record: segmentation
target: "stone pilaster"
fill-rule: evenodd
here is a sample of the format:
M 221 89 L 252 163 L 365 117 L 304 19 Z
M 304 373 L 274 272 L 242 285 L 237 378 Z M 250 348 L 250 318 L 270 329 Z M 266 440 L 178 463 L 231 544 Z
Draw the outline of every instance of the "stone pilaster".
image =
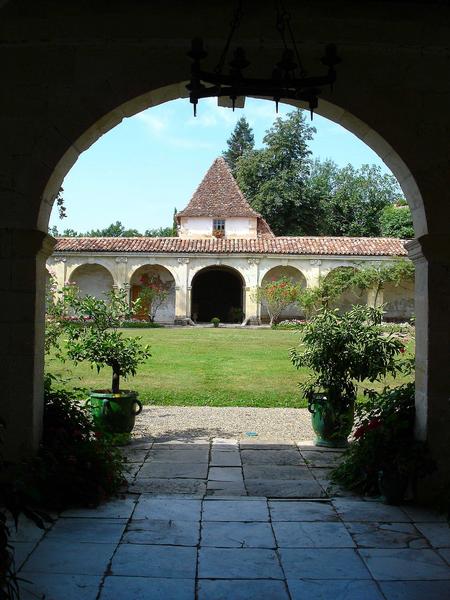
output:
M 415 264 L 416 271 L 415 284 L 416 344 L 416 435 L 418 439 L 427 440 L 433 456 L 437 463 L 438 469 L 435 475 L 425 480 L 419 491 L 422 497 L 429 497 L 441 493 L 445 485 L 450 486 L 450 380 L 448 372 L 450 360 L 450 236 L 438 236 L 426 235 L 407 243 L 409 257 Z
M 36 230 L 2 229 L 0 233 L 0 282 L 1 298 L 0 320 L 1 340 L 0 351 L 2 400 L 0 404 L 0 417 L 5 423 L 5 456 L 11 459 L 16 459 L 34 452 L 38 446 L 42 430 L 43 396 L 44 338 L 46 261 L 54 248 L 55 240 L 43 232 Z

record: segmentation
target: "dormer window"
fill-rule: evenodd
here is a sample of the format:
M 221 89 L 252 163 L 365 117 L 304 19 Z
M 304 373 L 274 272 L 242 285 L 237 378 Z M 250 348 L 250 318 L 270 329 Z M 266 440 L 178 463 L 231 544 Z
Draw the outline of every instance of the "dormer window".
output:
M 219 231 L 224 232 L 225 230 L 225 219 L 214 219 L 213 222 L 213 231 Z

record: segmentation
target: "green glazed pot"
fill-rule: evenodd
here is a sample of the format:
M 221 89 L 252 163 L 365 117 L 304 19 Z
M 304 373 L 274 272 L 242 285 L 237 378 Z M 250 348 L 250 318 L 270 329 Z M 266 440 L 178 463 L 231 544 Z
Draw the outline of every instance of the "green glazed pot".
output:
M 86 404 L 89 406 L 96 426 L 105 431 L 112 433 L 131 433 L 135 423 L 135 418 L 142 410 L 142 404 L 137 398 L 137 392 L 125 390 L 117 394 L 101 392 L 91 392 Z
M 308 408 L 312 417 L 312 426 L 316 436 L 316 445 L 319 446 L 340 448 L 348 445 L 348 437 L 352 429 L 354 418 L 354 399 L 345 401 L 340 399 L 332 399 L 328 393 L 324 392 L 315 394 L 308 402 Z

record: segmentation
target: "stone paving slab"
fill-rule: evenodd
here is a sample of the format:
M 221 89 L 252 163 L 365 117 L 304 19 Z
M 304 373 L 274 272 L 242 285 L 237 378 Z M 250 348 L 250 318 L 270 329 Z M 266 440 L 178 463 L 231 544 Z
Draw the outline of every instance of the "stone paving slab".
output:
M 176 478 L 193 479 L 206 479 L 208 471 L 208 463 L 196 463 L 186 462 L 182 463 L 174 462 L 168 462 L 152 461 L 148 463 L 144 463 L 140 471 L 137 479 L 146 478 L 172 479 Z
M 245 580 L 239 579 L 235 580 L 231 579 L 227 580 L 216 580 L 200 579 L 198 587 L 198 600 L 260 600 L 264 599 L 271 600 L 289 600 L 289 596 L 284 582 L 273 580 Z
M 202 500 L 189 498 L 179 498 L 171 496 L 154 497 L 142 494 L 137 504 L 133 515 L 133 519 L 142 520 L 140 519 L 164 520 L 200 521 Z
M 167 494 L 177 494 L 196 495 L 202 498 L 206 491 L 206 481 L 200 479 L 174 478 L 176 479 L 146 478 L 142 477 L 135 480 L 129 487 L 129 491 L 136 493 L 142 493 L 158 495 Z
M 105 579 L 100 596 L 100 600 L 155 600 L 159 599 L 164 600 L 192 600 L 195 596 L 195 579 L 176 579 L 141 577 L 110 576 Z
M 236 482 L 232 481 L 213 481 L 209 480 L 207 483 L 207 496 L 247 496 L 247 491 L 244 484 L 242 479 Z
M 46 536 L 46 540 L 57 540 L 81 542 L 104 543 L 118 544 L 126 527 L 127 519 L 115 519 L 75 518 L 68 518 L 64 517 L 57 520 L 55 524 Z
M 237 482 L 243 482 L 243 475 L 242 468 L 238 467 L 215 467 L 213 466 L 209 468 L 208 481 Z
M 200 521 L 195 521 L 155 520 L 144 519 L 131 521 L 122 539 L 123 543 L 184 546 L 197 546 L 199 541 L 200 529 Z
M 400 578 L 403 580 L 441 580 L 450 579 L 450 570 L 438 553 L 431 549 L 380 549 L 361 549 L 360 554 L 375 579 L 382 581 L 396 580 Z
M 116 575 L 150 577 L 176 579 L 195 579 L 197 558 L 197 549 L 189 547 L 156 545 L 128 544 L 119 544 L 111 565 L 111 574 Z
M 235 579 L 239 578 L 248 579 L 285 579 L 283 575 L 276 552 L 270 549 L 240 548 L 212 548 L 204 547 L 199 549 L 199 566 L 198 575 L 200 579 Z
M 264 496 L 270 498 L 321 498 L 327 496 L 324 490 L 320 484 L 314 480 L 288 480 L 284 479 L 280 480 L 246 479 L 245 484 L 249 495 Z
M 367 501 L 356 499 L 338 499 L 331 500 L 338 514 L 344 521 L 379 522 L 411 522 L 411 520 L 401 508 L 395 506 L 391 506 L 378 502 Z
M 249 449 L 243 449 L 241 453 L 243 465 L 301 465 L 306 466 L 305 461 L 298 450 L 293 448 L 280 450 L 261 449 L 257 450 L 248 448 Z
M 274 522 L 273 527 L 278 548 L 354 548 L 355 544 L 343 523 L 333 522 Z
M 250 480 L 260 479 L 263 480 L 313 480 L 313 476 L 307 467 L 296 465 L 244 465 L 243 470 L 245 479 Z
M 21 571 L 24 575 L 28 573 L 35 573 L 91 575 L 101 575 L 105 572 L 111 558 L 117 546 L 115 543 L 91 543 L 44 539 L 39 545 L 36 550 L 25 563 Z
M 433 547 L 438 548 L 450 548 L 450 528 L 448 523 L 416 523 L 417 528 L 425 537 Z
M 210 467 L 240 467 L 242 463 L 240 453 L 236 451 L 226 450 L 212 450 L 211 455 Z
M 379 590 L 375 582 L 371 581 L 357 580 L 348 580 L 344 581 L 340 580 L 302 580 L 288 579 L 288 584 L 291 600 L 384 600 L 384 597 Z
M 266 499 L 254 500 L 226 500 L 206 499 L 203 503 L 203 508 L 202 521 L 246 521 L 250 522 L 263 521 L 269 521 L 269 514 Z
M 116 499 L 113 499 L 95 508 L 70 509 L 61 513 L 61 517 L 80 517 L 85 518 L 90 517 L 112 519 L 128 519 L 131 515 L 136 505 L 137 500 L 136 496 L 123 496 Z
M 393 582 L 380 582 L 380 586 L 386 600 L 445 600 L 450 598 L 450 581 L 416 581 L 412 582 L 406 581 L 397 581 Z
M 333 505 L 329 502 L 321 502 L 285 500 L 270 500 L 269 505 L 272 522 L 279 521 L 337 521 L 338 517 Z
M 20 582 L 20 600 L 35 600 L 43 598 L 46 600 L 96 600 L 102 579 L 102 576 L 82 575 L 32 573 L 26 575 L 27 581 Z
M 201 547 L 216 547 L 221 548 L 231 547 L 244 548 L 248 547 L 261 548 L 276 548 L 276 543 L 270 523 L 260 522 L 211 522 L 203 522 L 201 533 Z
M 418 529 L 413 524 L 407 523 L 387 523 L 347 522 L 346 526 L 358 547 L 363 548 L 425 548 L 429 547 L 427 540 L 423 537 Z
M 280 559 L 287 579 L 311 579 L 326 580 L 330 579 L 359 580 L 371 579 L 371 575 L 356 550 L 346 548 L 332 549 L 326 548 L 290 549 L 285 548 L 279 551 Z

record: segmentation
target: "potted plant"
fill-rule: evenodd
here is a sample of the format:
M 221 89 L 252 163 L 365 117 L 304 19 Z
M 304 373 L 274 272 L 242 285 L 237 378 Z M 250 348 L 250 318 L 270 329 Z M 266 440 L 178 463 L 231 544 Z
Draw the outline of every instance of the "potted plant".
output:
M 118 329 L 124 320 L 131 319 L 138 307 L 139 299 L 129 306 L 125 289 L 115 290 L 107 294 L 107 299 L 101 299 L 88 295 L 81 297 L 76 286 L 71 285 L 64 288 L 60 300 L 65 308 L 64 313 L 72 316 L 65 320 L 64 328 L 67 334 L 67 356 L 76 363 L 87 361 L 99 371 L 106 366 L 112 369 L 112 379 L 110 389 L 92 391 L 88 400 L 95 421 L 98 426 L 112 433 L 128 433 L 132 431 L 135 421 L 135 416 L 143 410 L 135 391 L 120 390 L 120 378 L 136 374 L 137 367 L 151 356 L 147 346 L 142 346 L 140 337 L 127 337 Z
M 290 354 L 291 361 L 296 368 L 307 367 L 313 371 L 311 377 L 301 386 L 304 396 L 308 401 L 308 408 L 312 415 L 312 425 L 317 437 L 316 444 L 320 446 L 345 447 L 353 425 L 357 383 L 366 380 L 373 382 L 391 374 L 395 375 L 399 367 L 397 355 L 405 349 L 403 343 L 392 334 L 386 334 L 381 327 L 382 309 L 356 305 L 344 315 L 339 315 L 337 310 L 321 309 L 317 315 L 303 327 L 300 349 L 291 349 Z
M 214 328 L 218 328 L 220 323 L 220 319 L 218 317 L 214 317 L 211 319 L 211 323 L 212 323 Z

